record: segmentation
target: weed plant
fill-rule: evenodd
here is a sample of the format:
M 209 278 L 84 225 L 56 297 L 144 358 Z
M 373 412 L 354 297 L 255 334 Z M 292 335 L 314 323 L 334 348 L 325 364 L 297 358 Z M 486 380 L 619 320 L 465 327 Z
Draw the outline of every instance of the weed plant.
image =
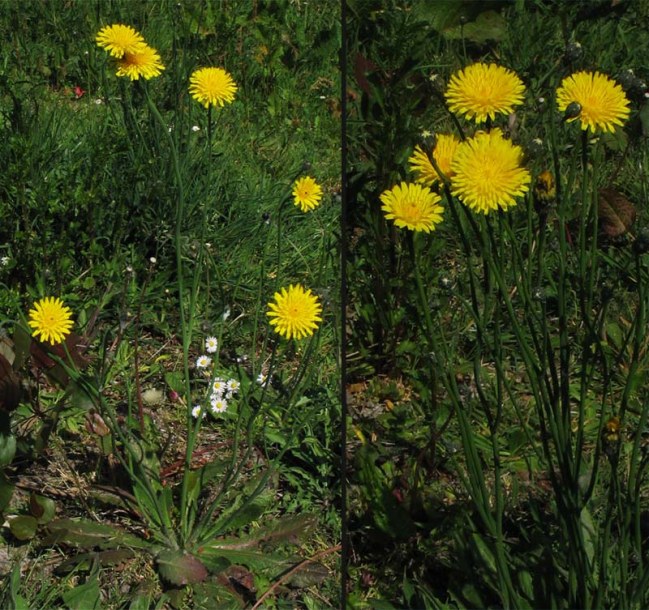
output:
M 6 143 L 1 156 L 3 289 L 2 414 L 2 505 L 6 548 L 17 548 L 2 599 L 11 606 L 40 605 L 134 607 L 281 607 L 295 602 L 330 606 L 337 593 L 332 565 L 336 550 L 334 439 L 336 416 L 336 243 L 333 229 L 338 182 L 335 49 L 339 43 L 335 15 L 317 14 L 309 3 L 162 2 L 2 4 L 0 19 L 12 38 L 3 50 L 0 101 L 1 127 Z M 117 59 L 95 43 L 97 32 L 112 24 L 128 24 L 160 54 L 163 71 L 133 80 L 115 75 Z M 268 306 L 287 285 L 306 285 L 322 308 L 321 320 L 301 340 L 281 336 L 269 326 Z M 51 294 L 62 300 L 74 316 L 74 333 L 51 343 L 31 337 L 26 315 L 33 303 Z M 188 93 L 190 75 L 203 66 L 218 66 L 231 74 L 237 87 L 234 103 L 204 108 Z M 292 204 L 294 182 L 303 175 L 315 176 L 323 191 L 317 208 L 304 212 Z M 62 579 L 37 564 L 50 549 L 77 550 L 56 568 Z M 130 574 L 117 589 L 111 581 L 115 564 Z M 74 485 L 57 483 L 51 469 L 62 471 Z M 227 386 L 216 398 L 216 382 Z M 299 556 L 294 542 L 303 535 Z
M 350 279 L 352 308 L 349 361 L 354 469 L 350 474 L 351 550 L 357 585 L 350 594 L 350 607 L 503 608 L 642 608 L 648 604 L 646 460 L 645 440 L 649 401 L 642 379 L 646 367 L 647 249 L 646 235 L 647 78 L 641 58 L 649 43 L 648 31 L 636 25 L 647 10 L 637 3 L 618 8 L 558 2 L 474 3 L 375 3 L 368 1 L 349 4 L 357 18 L 349 60 L 355 72 L 355 101 L 350 118 L 352 138 Z M 504 66 L 526 85 L 525 98 L 508 97 L 508 107 L 480 122 L 459 110 L 480 107 L 481 102 L 453 105 L 449 85 L 473 64 Z M 579 127 L 587 120 L 591 98 L 559 110 L 558 90 L 569 76 L 585 71 L 611 75 L 628 100 L 629 115 L 615 128 Z M 460 143 L 451 161 L 432 152 L 449 133 Z M 491 78 L 485 71 L 467 90 L 477 97 L 504 89 L 478 89 Z M 467 161 L 475 150 L 483 150 L 480 164 Z M 427 154 L 412 164 L 416 145 Z M 485 153 L 486 142 L 500 151 L 495 157 Z M 475 186 L 483 177 L 490 187 Z

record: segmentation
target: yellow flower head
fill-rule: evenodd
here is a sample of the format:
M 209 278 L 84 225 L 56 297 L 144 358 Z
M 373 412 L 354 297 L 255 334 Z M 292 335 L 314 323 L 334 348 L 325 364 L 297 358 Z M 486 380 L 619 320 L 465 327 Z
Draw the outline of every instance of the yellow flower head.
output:
M 195 70 L 190 77 L 190 83 L 189 92 L 192 97 L 207 109 L 210 105 L 223 107 L 227 103 L 231 103 L 234 99 L 237 87 L 230 74 L 221 68 L 211 67 L 206 67 Z
M 322 308 L 315 295 L 313 295 L 310 289 L 304 289 L 300 284 L 289 286 L 288 290 L 283 288 L 274 295 L 274 302 L 269 302 L 267 315 L 271 318 L 270 325 L 275 327 L 275 332 L 288 339 L 294 338 L 299 339 L 312 335 L 321 320 Z
M 41 341 L 47 341 L 52 345 L 56 345 L 64 341 L 66 336 L 70 334 L 73 323 L 70 318 L 72 314 L 71 310 L 65 306 L 59 298 L 47 297 L 35 303 L 34 308 L 30 310 L 28 324 L 33 330 L 33 335 Z
M 582 71 L 565 78 L 557 90 L 557 103 L 559 111 L 564 112 L 571 103 L 575 102 L 579 104 L 581 111 L 577 116 L 567 120 L 572 121 L 580 119 L 582 130 L 590 129 L 593 133 L 598 129 L 613 133 L 616 125 L 622 125 L 629 115 L 629 102 L 622 88 L 607 76 L 597 72 L 593 73 Z
M 317 207 L 320 203 L 322 196 L 322 189 L 313 178 L 308 176 L 298 179 L 294 184 L 292 194 L 294 198 L 294 204 L 299 207 L 300 207 L 303 212 L 306 212 Z
M 515 197 L 521 196 L 528 190 L 531 179 L 530 173 L 520 165 L 523 155 L 522 149 L 504 138 L 500 130 L 496 129 L 490 132 L 478 132 L 474 137 L 463 142 L 458 147 L 452 165 L 454 173 L 452 192 L 466 205 L 476 212 L 487 214 L 491 211 L 500 208 L 505 210 L 516 204 Z
M 125 53 L 123 57 L 118 61 L 118 68 L 116 75 L 120 77 L 126 76 L 133 80 L 138 80 L 140 76 L 147 80 L 160 75 L 161 71 L 165 69 L 160 57 L 156 50 L 143 43 L 134 53 Z
M 394 221 L 397 227 L 406 228 L 415 231 L 429 232 L 435 230 L 436 225 L 442 221 L 443 206 L 439 205 L 441 197 L 425 186 L 403 182 L 399 185 L 395 185 L 392 189 L 384 191 L 380 197 L 383 204 L 382 209 L 385 213 L 386 219 Z
M 465 115 L 467 119 L 473 120 L 478 124 L 485 122 L 488 117 L 493 120 L 497 113 L 512 114 L 514 106 L 522 104 L 525 92 L 525 88 L 519 77 L 513 72 L 503 67 L 493 64 L 476 63 L 468 66 L 451 77 L 445 96 L 450 109 L 455 115 Z
M 96 37 L 97 45 L 110 52 L 110 55 L 117 58 L 121 58 L 127 53 L 136 53 L 140 47 L 145 42 L 143 37 L 132 27 L 120 24 L 106 26 L 100 30 Z
M 436 137 L 436 144 L 432 154 L 433 158 L 440 170 L 444 175 L 448 179 L 452 178 L 453 173 L 452 168 L 452 162 L 456 149 L 460 142 L 454 135 L 445 135 L 443 134 Z M 408 160 L 411 170 L 419 174 L 417 182 L 431 186 L 442 180 L 430 161 L 427 154 L 423 151 L 421 147 L 416 146 L 414 153 Z

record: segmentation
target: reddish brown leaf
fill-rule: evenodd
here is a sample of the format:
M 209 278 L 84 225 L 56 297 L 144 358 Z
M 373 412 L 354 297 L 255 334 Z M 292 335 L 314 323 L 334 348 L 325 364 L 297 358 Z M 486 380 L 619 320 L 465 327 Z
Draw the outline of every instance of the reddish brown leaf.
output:
M 86 414 L 86 420 L 85 424 L 86 430 L 90 433 L 95 434 L 101 437 L 104 437 L 110 434 L 110 430 L 103 419 L 100 414 L 95 412 L 91 412 Z
M 0 409 L 9 412 L 15 410 L 18 406 L 20 400 L 21 390 L 20 379 L 13 370 L 9 362 L 6 357 L 0 353 Z
M 369 96 L 371 93 L 370 84 L 366 75 L 369 72 L 378 70 L 378 66 L 373 62 L 359 53 L 355 56 L 354 69 L 354 75 L 357 83 L 361 90 Z
M 240 565 L 232 565 L 227 567 L 224 572 L 230 581 L 237 584 L 240 587 L 250 592 L 254 592 L 256 591 L 254 579 L 254 575 L 246 568 Z
M 55 381 L 65 386 L 68 382 L 69 378 L 63 367 L 50 357 L 51 354 L 68 363 L 69 359 L 66 353 L 66 348 L 76 368 L 80 370 L 86 367 L 90 360 L 84 355 L 88 347 L 87 339 L 72 332 L 65 340 L 64 344 L 60 344 L 53 346 L 33 339 L 30 348 L 33 363 Z
M 614 189 L 610 188 L 604 188 L 599 190 L 598 207 L 598 215 L 600 231 L 606 236 L 611 238 L 620 236 L 627 232 L 635 222 L 636 216 L 636 210 L 632 203 L 623 195 Z
M 200 560 L 190 554 L 185 553 L 179 550 L 164 550 L 158 554 L 157 559 L 158 570 L 163 579 L 167 582 L 173 585 L 178 586 L 202 582 L 207 578 L 208 574 L 207 570 Z

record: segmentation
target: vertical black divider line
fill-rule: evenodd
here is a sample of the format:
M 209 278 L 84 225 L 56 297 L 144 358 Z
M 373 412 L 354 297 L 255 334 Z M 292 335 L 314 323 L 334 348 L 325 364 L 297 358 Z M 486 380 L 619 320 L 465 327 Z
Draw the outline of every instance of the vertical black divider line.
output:
M 341 41 L 339 61 L 340 71 L 341 119 L 341 196 L 340 229 L 340 316 L 341 323 L 340 342 L 340 400 L 341 412 L 340 421 L 341 513 L 340 607 L 343 610 L 347 607 L 347 575 L 349 552 L 347 507 L 347 456 L 346 452 L 347 438 L 347 417 L 348 413 L 346 387 L 346 326 L 347 280 L 346 272 L 347 258 L 347 127 L 346 119 L 347 115 L 347 38 L 346 15 L 346 0 L 341 0 Z

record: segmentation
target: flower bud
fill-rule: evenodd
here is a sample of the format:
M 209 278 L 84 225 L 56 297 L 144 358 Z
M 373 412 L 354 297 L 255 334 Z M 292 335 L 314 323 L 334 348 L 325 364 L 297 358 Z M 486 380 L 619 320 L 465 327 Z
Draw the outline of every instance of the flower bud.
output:
M 572 64 L 576 62 L 583 57 L 583 50 L 582 46 L 579 42 L 573 41 L 567 45 L 564 54 L 564 58 L 568 64 Z
M 582 107 L 578 102 L 574 101 L 567 106 L 564 115 L 564 120 L 568 120 L 577 118 L 581 113 Z

